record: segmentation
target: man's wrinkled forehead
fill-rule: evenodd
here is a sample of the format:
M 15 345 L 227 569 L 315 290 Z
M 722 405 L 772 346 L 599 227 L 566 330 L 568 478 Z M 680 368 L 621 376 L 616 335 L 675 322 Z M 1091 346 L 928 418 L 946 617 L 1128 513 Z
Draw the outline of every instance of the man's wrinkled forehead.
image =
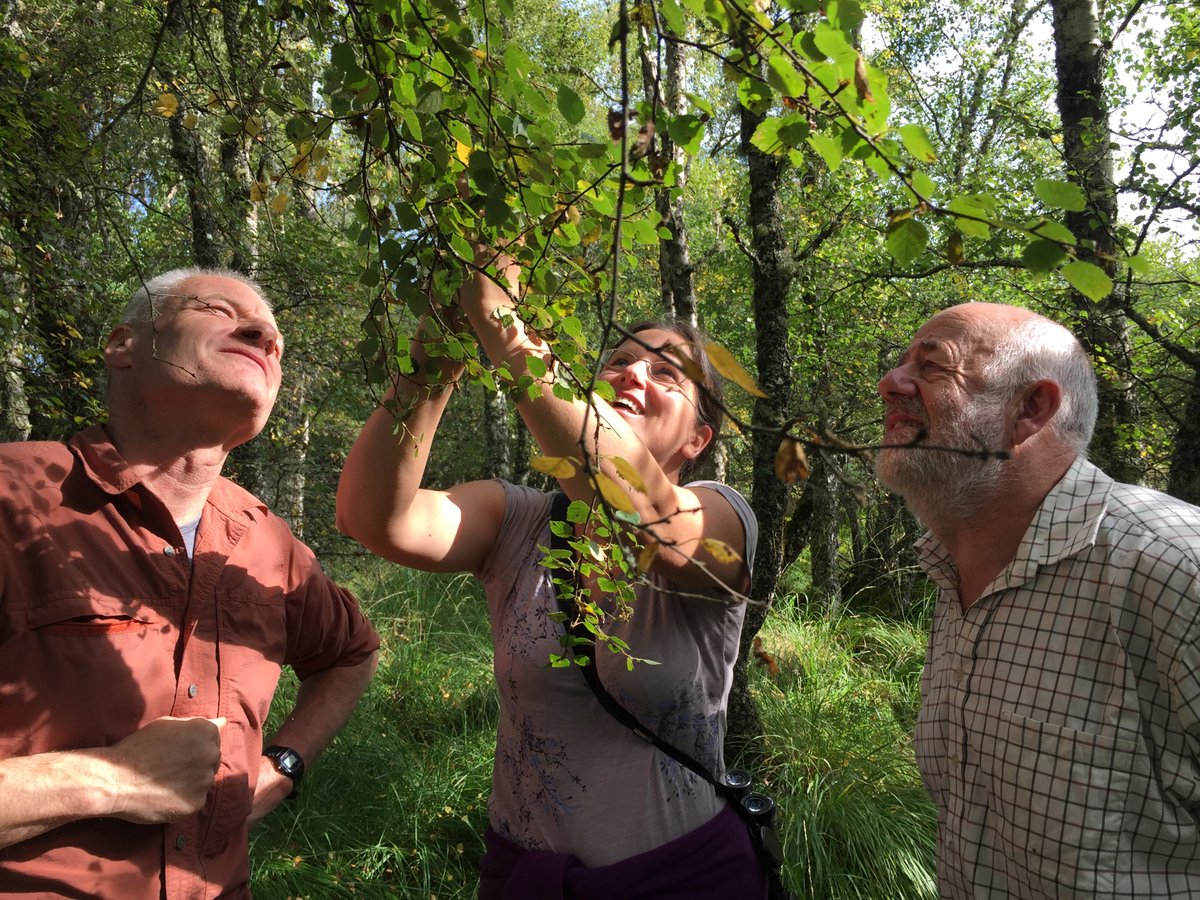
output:
M 264 318 L 275 324 L 275 317 L 270 303 L 260 293 L 250 286 L 239 282 L 222 278 L 202 277 L 184 281 L 168 294 L 160 296 L 160 304 L 164 299 L 177 305 L 191 304 L 201 306 L 223 303 L 235 309 L 240 313 L 250 314 Z
M 968 305 L 945 310 L 931 318 L 916 334 L 909 348 L 909 355 L 918 351 L 924 354 L 941 354 L 950 353 L 961 359 L 986 359 L 994 353 L 1001 337 L 1000 331 L 988 317 L 980 313 L 979 308 Z

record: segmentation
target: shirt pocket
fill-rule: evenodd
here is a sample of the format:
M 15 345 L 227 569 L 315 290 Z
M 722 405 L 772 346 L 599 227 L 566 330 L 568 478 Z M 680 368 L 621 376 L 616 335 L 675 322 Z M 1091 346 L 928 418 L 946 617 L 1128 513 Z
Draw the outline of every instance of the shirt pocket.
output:
M 26 629 L 44 634 L 67 635 L 81 637 L 105 637 L 144 630 L 158 621 L 158 617 L 150 608 L 136 602 L 114 597 L 98 595 L 79 595 L 60 597 L 30 609 L 26 616 Z
M 27 607 L 14 632 L 0 645 L 0 744 L 22 753 L 105 745 L 121 739 L 155 717 L 169 713 L 174 691 L 173 652 L 177 631 L 150 603 L 98 593 L 62 594 Z
M 286 604 L 282 591 L 220 591 L 217 596 L 218 643 L 220 647 L 221 714 L 246 723 L 252 732 L 262 729 L 288 648 Z M 253 755 L 257 758 L 258 750 L 253 748 Z
M 1137 746 L 1132 742 L 1072 729 L 1002 711 L 992 751 L 981 756 L 981 766 L 988 787 L 991 812 L 1002 846 L 997 848 L 1009 862 L 1010 870 L 1022 874 L 1020 881 L 1029 881 L 1033 895 L 1064 897 L 1112 897 L 1123 824 L 1126 816 Z

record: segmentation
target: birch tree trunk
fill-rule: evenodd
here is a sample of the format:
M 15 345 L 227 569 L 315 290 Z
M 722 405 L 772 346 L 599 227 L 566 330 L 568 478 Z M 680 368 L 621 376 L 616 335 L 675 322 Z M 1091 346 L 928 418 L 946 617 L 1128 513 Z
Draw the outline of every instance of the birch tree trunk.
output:
M 1108 298 L 1096 303 L 1072 289 L 1071 298 L 1080 315 L 1080 337 L 1096 363 L 1099 379 L 1100 413 L 1091 447 L 1092 458 L 1113 477 L 1123 481 L 1138 481 L 1138 472 L 1132 463 L 1132 451 L 1122 445 L 1121 428 L 1136 424 L 1138 412 L 1132 386 L 1129 336 L 1116 269 L 1117 247 L 1115 236 L 1118 211 L 1105 80 L 1106 50 L 1095 0 L 1052 0 L 1055 53 L 1058 84 L 1057 101 L 1062 122 L 1064 159 L 1069 178 L 1081 186 L 1088 200 L 1086 209 L 1066 214 L 1066 224 L 1079 242 L 1079 257 L 1100 266 L 1118 286 Z

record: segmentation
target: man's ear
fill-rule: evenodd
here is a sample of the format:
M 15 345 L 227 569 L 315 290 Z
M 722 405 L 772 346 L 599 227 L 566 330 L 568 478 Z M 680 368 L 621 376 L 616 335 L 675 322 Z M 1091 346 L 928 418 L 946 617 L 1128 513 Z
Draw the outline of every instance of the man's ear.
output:
M 713 438 L 714 433 L 712 427 L 705 424 L 698 427 L 695 434 L 691 440 L 681 448 L 681 452 L 687 460 L 691 460 L 697 458 L 709 444 Z
M 135 329 L 130 324 L 120 324 L 109 334 L 103 349 L 103 354 L 106 368 L 113 369 L 131 368 L 133 364 L 132 349 L 136 339 Z
M 1044 379 L 1036 382 L 1026 391 L 1016 411 L 1016 416 L 1013 427 L 1013 446 L 1018 446 L 1045 428 L 1061 406 L 1062 394 L 1060 386 L 1052 380 Z

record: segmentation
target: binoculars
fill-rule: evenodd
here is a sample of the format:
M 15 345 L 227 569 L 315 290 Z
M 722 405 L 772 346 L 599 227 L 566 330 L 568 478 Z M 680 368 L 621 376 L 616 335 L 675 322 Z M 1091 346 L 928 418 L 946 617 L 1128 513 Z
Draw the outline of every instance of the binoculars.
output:
M 734 792 L 742 809 L 743 818 L 748 820 L 752 837 L 767 854 L 780 866 L 783 862 L 782 848 L 775 829 L 775 820 L 776 808 L 773 799 L 764 794 L 751 790 L 753 779 L 749 772 L 743 769 L 733 768 L 727 770 L 723 779 L 724 784 Z

